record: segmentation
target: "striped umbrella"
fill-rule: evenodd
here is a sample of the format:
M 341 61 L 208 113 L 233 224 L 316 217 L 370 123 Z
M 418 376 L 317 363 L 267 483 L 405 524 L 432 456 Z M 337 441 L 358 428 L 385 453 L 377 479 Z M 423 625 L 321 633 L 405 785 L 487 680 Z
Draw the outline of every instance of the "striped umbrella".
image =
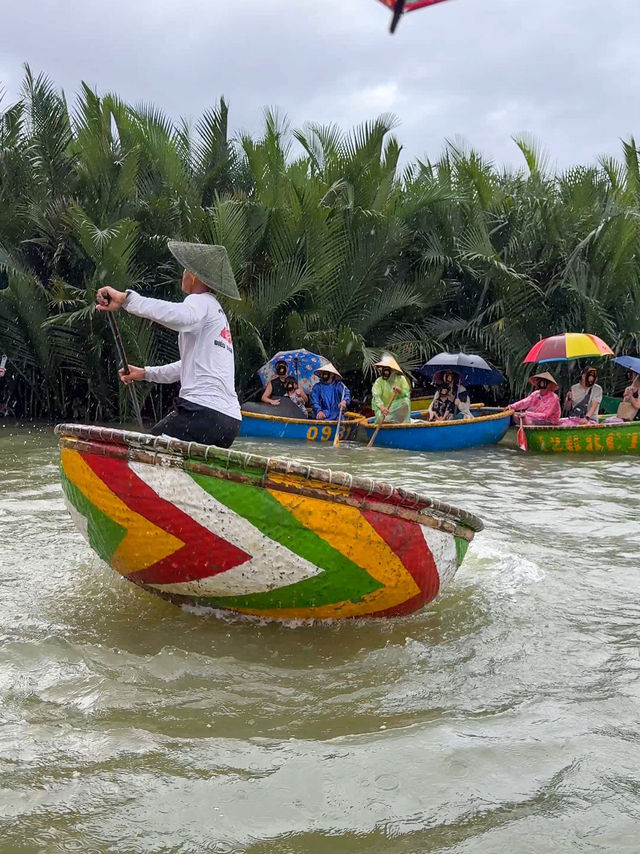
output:
M 610 347 L 598 336 L 586 333 L 563 333 L 540 340 L 532 347 L 524 359 L 524 363 L 540 363 L 556 361 L 568 361 L 583 358 L 614 355 Z

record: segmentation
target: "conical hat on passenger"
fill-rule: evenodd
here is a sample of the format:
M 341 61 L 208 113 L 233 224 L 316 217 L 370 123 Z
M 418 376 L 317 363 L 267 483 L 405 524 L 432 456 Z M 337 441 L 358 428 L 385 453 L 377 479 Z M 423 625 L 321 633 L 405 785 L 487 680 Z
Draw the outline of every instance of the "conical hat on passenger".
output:
M 170 251 L 183 267 L 214 291 L 237 300 L 241 299 L 225 247 L 217 245 L 202 244 L 169 240 L 167 245 Z
M 337 378 L 342 379 L 342 376 L 332 363 L 328 362 L 327 364 L 321 366 L 313 372 L 317 375 L 321 373 L 329 373 L 335 375 Z
M 550 383 L 554 385 L 556 390 L 558 389 L 558 385 L 553 376 L 548 372 L 544 372 L 533 375 L 529 379 L 529 383 L 533 384 L 535 379 L 547 379 Z
M 390 354 L 384 354 L 380 360 L 380 361 L 374 364 L 374 368 L 381 368 L 385 367 L 389 368 L 393 371 L 400 373 L 404 373 L 402 369 L 399 365 L 395 358 Z

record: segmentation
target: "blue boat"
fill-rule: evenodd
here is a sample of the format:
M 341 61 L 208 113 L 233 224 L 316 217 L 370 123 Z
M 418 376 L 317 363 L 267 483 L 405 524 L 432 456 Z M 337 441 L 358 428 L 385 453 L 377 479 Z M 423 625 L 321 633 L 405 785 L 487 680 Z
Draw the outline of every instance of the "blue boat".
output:
M 298 440 L 321 442 L 333 441 L 338 423 L 337 421 L 296 418 L 277 416 L 248 411 L 242 409 L 242 424 L 238 436 L 256 438 Z M 339 439 L 344 441 L 355 440 L 359 426 L 364 420 L 363 416 L 356 413 L 347 412 L 341 422 L 339 429 Z
M 511 421 L 512 411 L 505 409 L 490 409 L 482 407 L 472 410 L 474 418 L 436 422 L 429 422 L 420 419 L 427 412 L 413 413 L 411 422 L 398 424 L 381 424 L 374 446 L 420 451 L 447 451 L 498 443 L 506 433 Z M 375 421 L 372 417 L 363 425 L 368 441 L 376 428 Z

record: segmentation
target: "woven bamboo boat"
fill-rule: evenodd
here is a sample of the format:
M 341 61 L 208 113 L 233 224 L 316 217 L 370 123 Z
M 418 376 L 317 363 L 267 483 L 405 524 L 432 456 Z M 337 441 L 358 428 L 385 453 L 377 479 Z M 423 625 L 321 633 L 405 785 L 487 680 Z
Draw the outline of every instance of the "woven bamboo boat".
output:
M 412 413 L 412 421 L 405 423 L 382 423 L 376 438 L 376 446 L 427 452 L 455 450 L 498 443 L 505 436 L 511 421 L 512 411 L 503 409 L 496 410 L 481 407 L 472 409 L 474 418 L 431 422 L 419 419 L 427 413 Z M 364 426 L 364 431 L 368 439 L 372 436 L 376 426 L 375 420 L 371 417 Z
M 605 422 L 587 425 L 527 426 L 525 428 L 528 450 L 537 452 L 595 454 L 640 454 L 640 420 L 626 423 L 609 424 Z
M 124 578 L 174 603 L 196 605 L 277 620 L 388 617 L 412 613 L 436 597 L 453 578 L 481 521 L 472 514 L 425 496 L 373 480 L 245 453 L 113 429 L 59 424 L 62 487 L 70 513 L 94 550 Z
M 337 420 L 321 420 L 285 417 L 253 412 L 242 409 L 242 423 L 239 434 L 243 437 L 312 441 L 317 442 L 329 442 L 334 440 L 336 429 L 339 433 L 339 440 L 344 441 L 354 440 L 357 436 L 359 424 L 364 420 L 363 416 L 352 412 L 347 412 L 339 424 Z

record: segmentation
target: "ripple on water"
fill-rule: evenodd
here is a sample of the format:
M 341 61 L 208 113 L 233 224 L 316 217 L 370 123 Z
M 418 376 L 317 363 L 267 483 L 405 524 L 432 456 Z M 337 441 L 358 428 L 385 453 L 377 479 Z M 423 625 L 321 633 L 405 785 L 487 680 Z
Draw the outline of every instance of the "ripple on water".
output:
M 386 852 L 450 851 L 465 854 L 512 851 L 613 851 L 629 854 L 637 850 L 640 684 L 637 627 L 640 614 L 636 560 L 640 538 L 636 459 L 587 460 L 535 457 L 499 448 L 430 456 L 345 446 L 339 448 L 244 442 L 243 447 L 401 483 L 479 513 L 487 527 L 474 541 L 455 582 L 430 609 L 396 621 L 297 626 L 225 621 L 177 609 L 120 580 L 90 552 L 66 515 L 58 486 L 55 441 L 45 432 L 13 436 L 0 431 L 0 775 L 0 823 L 7 852 L 117 851 Z

